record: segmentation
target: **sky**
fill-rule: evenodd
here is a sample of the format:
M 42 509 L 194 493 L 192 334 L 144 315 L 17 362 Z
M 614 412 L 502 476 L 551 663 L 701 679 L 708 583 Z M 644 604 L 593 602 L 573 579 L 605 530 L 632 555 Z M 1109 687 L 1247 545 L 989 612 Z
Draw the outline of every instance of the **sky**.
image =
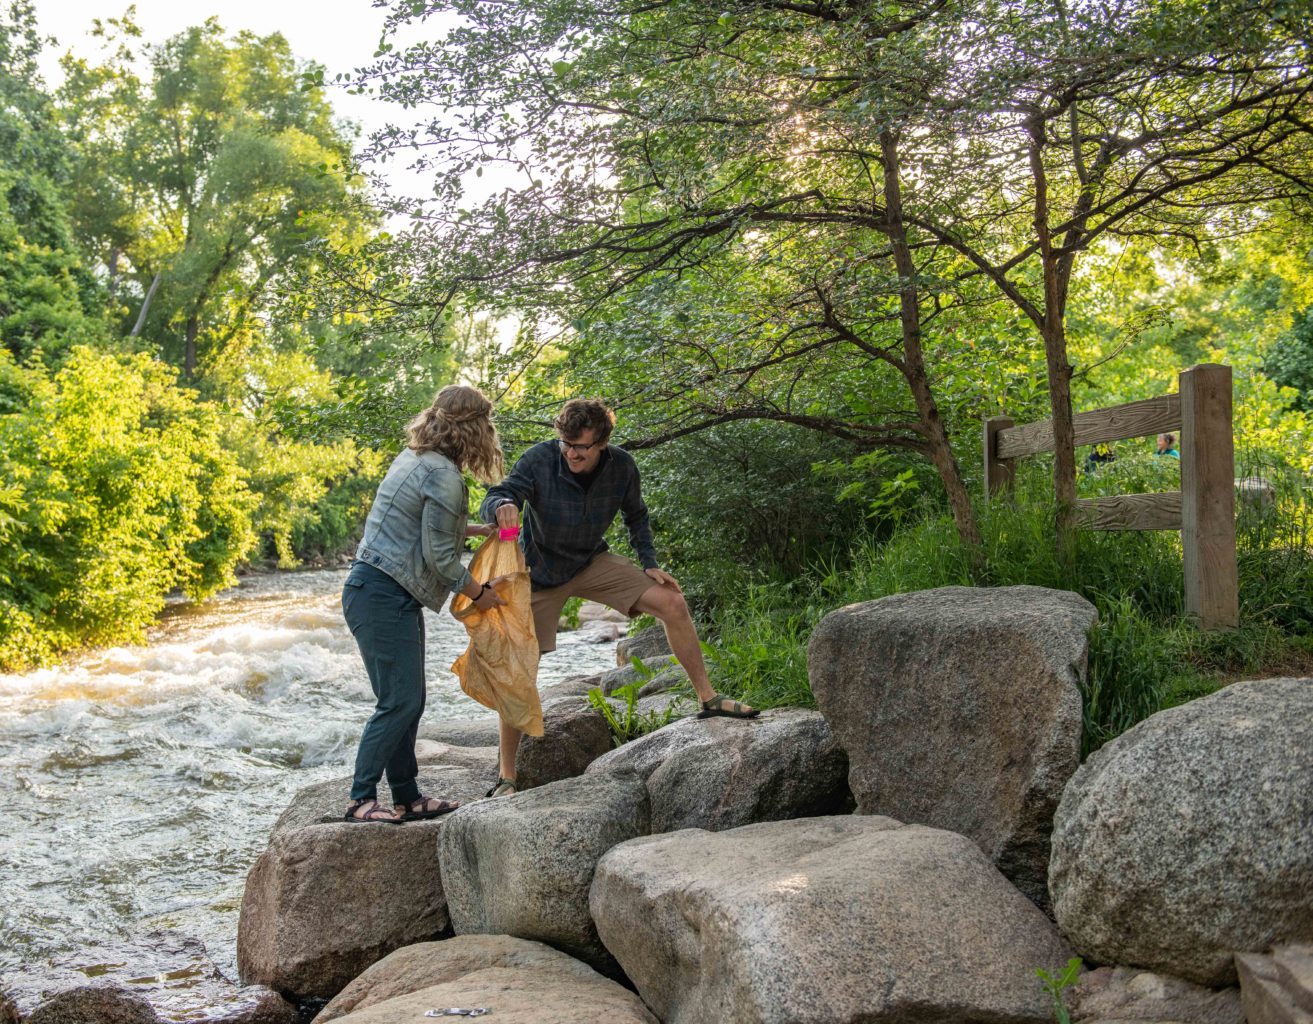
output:
M 157 43 L 215 14 L 228 35 L 246 29 L 261 35 L 282 32 L 298 60 L 313 60 L 327 66 L 326 83 L 335 75 L 371 63 L 382 31 L 385 11 L 371 6 L 371 0 L 233 0 L 202 2 L 194 0 L 136 0 L 136 19 L 145 42 Z M 57 44 L 47 50 L 41 71 L 52 88 L 62 79 L 57 58 L 69 50 L 82 57 L 93 58 L 99 54 L 101 42 L 89 36 L 94 18 L 119 17 L 129 6 L 126 0 L 35 0 L 35 9 L 42 32 L 56 38 Z M 362 140 L 389 121 L 415 117 L 415 110 L 406 111 L 366 95 L 352 96 L 336 86 L 327 92 L 337 114 L 362 126 Z M 391 187 L 408 194 L 429 194 L 430 186 L 406 168 L 403 160 L 380 168 Z M 433 23 L 402 38 L 419 38 L 421 30 L 437 35 L 441 31 Z

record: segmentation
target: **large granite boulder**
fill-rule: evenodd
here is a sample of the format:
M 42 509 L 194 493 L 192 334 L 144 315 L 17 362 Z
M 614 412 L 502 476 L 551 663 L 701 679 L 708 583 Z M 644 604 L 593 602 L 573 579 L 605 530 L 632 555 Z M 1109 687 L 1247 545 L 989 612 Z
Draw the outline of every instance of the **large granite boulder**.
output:
M 616 648 L 617 666 L 627 666 L 631 664 L 631 659 L 637 657 L 650 667 L 657 660 L 670 657 L 672 653 L 664 626 L 658 623 L 644 628 L 619 641 Z
M 600 980 L 596 972 L 581 962 L 544 944 L 504 935 L 471 935 L 458 936 L 438 942 L 416 944 L 395 951 L 362 973 L 320 1011 L 312 1024 L 324 1024 L 350 1013 L 423 989 L 456 981 L 474 973 L 500 969 L 519 971 L 522 983 L 532 971 L 591 981 Z
M 497 745 L 472 747 L 431 740 L 419 739 L 416 744 L 416 760 L 422 766 L 441 766 L 466 768 L 478 771 L 496 770 L 499 751 Z
M 851 796 L 846 783 L 848 763 L 827 722 L 818 712 L 795 708 L 766 710 L 755 720 L 685 718 L 609 752 L 588 766 L 588 774 L 631 769 L 645 779 L 651 800 L 651 833 L 659 833 L 694 827 L 718 832 L 755 822 L 840 813 L 850 809 Z
M 1247 1024 L 1237 988 L 1214 990 L 1172 977 L 1125 967 L 1102 967 L 1085 973 L 1063 996 L 1074 1024 L 1097 1021 L 1117 1020 L 1141 1022 L 1181 1021 L 1190 1024 Z
M 60 992 L 38 1006 L 27 1018 L 27 1024 L 160 1024 L 161 1019 L 144 997 L 115 984 L 94 984 L 68 989 Z
M 362 970 L 396 948 L 439 936 L 449 925 L 443 885 L 433 848 L 447 817 L 398 825 L 341 823 L 350 782 L 337 779 L 301 790 L 275 825 L 267 849 L 259 856 L 248 877 L 238 926 L 238 966 L 243 982 L 266 985 L 295 999 L 330 998 Z M 495 765 L 488 771 L 443 767 L 421 769 L 420 786 L 429 795 L 466 802 L 479 799 L 496 778 Z
M 603 715 L 589 704 L 587 697 L 560 697 L 543 705 L 544 731 L 542 737 L 522 736 L 516 758 L 517 782 L 521 791 L 580 775 L 592 761 L 613 747 L 612 733 Z
M 1234 684 L 1213 694 L 1154 715 L 1095 752 L 1069 783 L 1055 818 L 1050 883 L 1057 922 L 1079 951 L 1095 961 L 1144 967 L 1215 987 L 1235 982 L 1233 952 L 1263 952 L 1276 942 L 1313 941 L 1313 679 L 1277 679 Z
M 1250 953 L 1237 954 L 1235 959 L 1241 987 L 1243 1010 L 1249 1024 L 1313 1024 L 1313 945 L 1289 945 L 1275 948 L 1269 955 Z
M 505 934 L 545 942 L 606 971 L 613 970 L 613 961 L 600 942 L 589 913 L 588 894 L 597 860 L 614 845 L 648 833 L 649 816 L 647 790 L 635 773 L 615 772 L 565 780 L 512 796 L 477 803 L 453 813 L 438 839 L 438 857 L 453 927 L 457 933 Z
M 611 849 L 598 865 L 589 903 L 600 935 L 648 1005 L 665 1024 L 717 1021 L 762 1024 L 820 1022 L 1050 1022 L 1050 1005 L 1035 976 L 1036 967 L 1059 970 L 1072 954 L 1045 915 L 1008 884 L 971 839 L 886 818 L 849 815 L 757 824 L 719 833 L 691 830 L 634 840 Z
M 1089 631 L 1097 619 L 1094 607 L 1076 594 L 1034 587 L 986 588 L 951 587 L 893 596 L 840 609 L 826 616 L 813 631 L 808 650 L 809 677 L 818 705 L 850 759 L 849 781 L 860 814 L 882 814 L 960 833 L 973 838 L 1008 878 L 1039 906 L 1047 906 L 1046 881 L 1052 816 L 1063 787 L 1079 763 L 1082 710 L 1080 685 L 1085 677 Z

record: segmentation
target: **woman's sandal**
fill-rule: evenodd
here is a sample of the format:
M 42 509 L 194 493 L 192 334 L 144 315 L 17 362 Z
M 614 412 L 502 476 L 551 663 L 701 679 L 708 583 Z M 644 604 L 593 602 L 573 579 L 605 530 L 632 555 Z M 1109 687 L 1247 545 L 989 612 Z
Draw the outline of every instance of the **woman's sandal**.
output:
M 399 816 L 399 820 L 403 822 L 436 818 L 455 810 L 459 807 L 460 803 L 425 796 L 421 796 L 408 804 L 395 804 L 395 811 Z
M 347 823 L 366 824 L 375 823 L 400 824 L 402 819 L 376 801 L 376 799 L 352 800 L 347 807 L 344 819 Z M 363 813 L 358 815 L 354 812 L 363 808 Z
M 717 692 L 711 699 L 701 702 L 701 710 L 696 716 L 701 719 L 719 716 L 744 719 L 753 718 L 759 715 L 760 711 Z
M 486 797 L 501 797 L 510 796 L 516 794 L 518 790 L 515 780 L 499 777 L 496 785 L 486 793 Z

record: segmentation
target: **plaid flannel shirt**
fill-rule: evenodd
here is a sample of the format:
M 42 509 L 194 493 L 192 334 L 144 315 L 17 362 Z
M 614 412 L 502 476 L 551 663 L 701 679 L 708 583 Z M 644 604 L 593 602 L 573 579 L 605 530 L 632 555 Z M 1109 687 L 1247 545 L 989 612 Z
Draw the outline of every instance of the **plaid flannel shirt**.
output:
M 529 448 L 517 461 L 506 479 L 489 489 L 479 511 L 484 523 L 496 523 L 496 509 L 507 501 L 524 508 L 522 541 L 534 589 L 543 589 L 567 583 L 597 555 L 609 549 L 604 536 L 618 512 L 622 513 L 632 546 L 643 568 L 658 568 L 647 508 L 642 500 L 638 469 L 631 455 L 612 444 L 604 450 L 595 477 L 587 491 L 576 481 L 556 441 L 543 441 Z

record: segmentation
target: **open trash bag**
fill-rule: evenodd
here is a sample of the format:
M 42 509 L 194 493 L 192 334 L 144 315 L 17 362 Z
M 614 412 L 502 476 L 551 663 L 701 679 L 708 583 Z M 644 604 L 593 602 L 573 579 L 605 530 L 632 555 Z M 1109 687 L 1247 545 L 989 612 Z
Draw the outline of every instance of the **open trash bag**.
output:
M 494 534 L 478 549 L 468 569 L 478 583 L 507 574 L 511 577 L 495 588 L 505 604 L 486 612 L 479 609 L 469 597 L 457 592 L 450 605 L 451 613 L 464 624 L 470 637 L 469 645 L 452 666 L 464 692 L 479 703 L 496 711 L 505 722 L 522 732 L 535 737 L 543 735 L 542 709 L 536 685 L 539 651 L 532 615 L 530 581 L 522 550 L 514 540 L 501 540 Z

